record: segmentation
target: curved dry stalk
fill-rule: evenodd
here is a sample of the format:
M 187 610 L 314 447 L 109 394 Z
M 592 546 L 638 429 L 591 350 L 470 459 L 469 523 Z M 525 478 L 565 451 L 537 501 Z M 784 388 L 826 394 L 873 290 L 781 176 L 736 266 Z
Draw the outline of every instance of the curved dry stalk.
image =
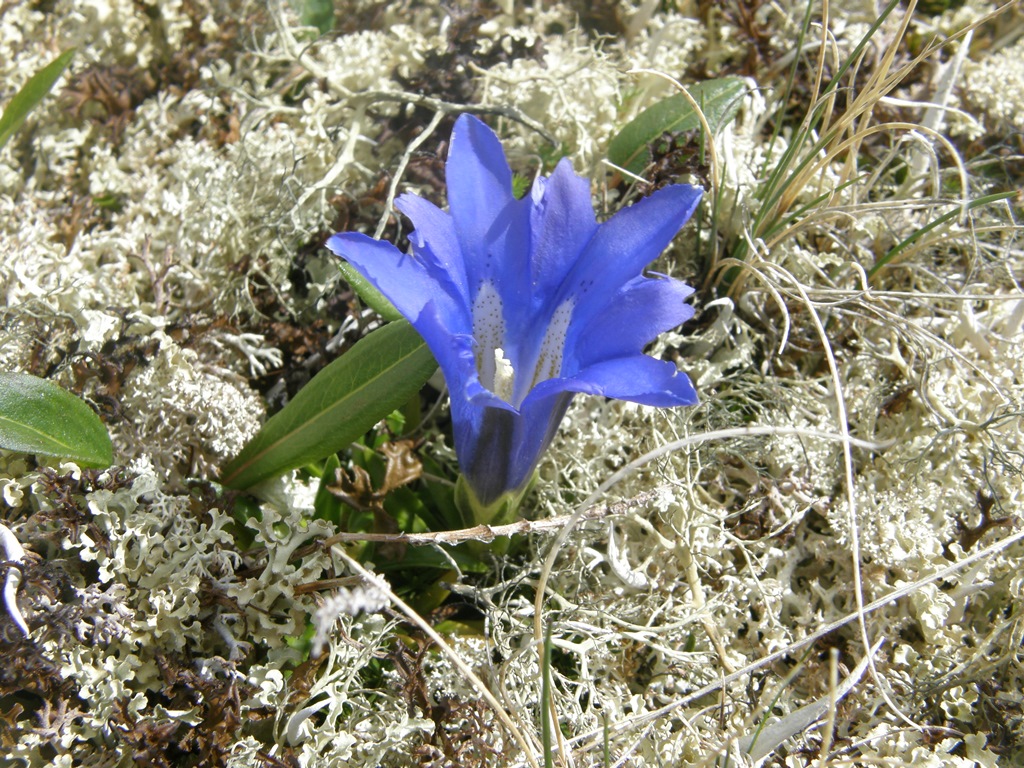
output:
M 939 132 L 918 124 L 898 121 L 893 121 L 859 129 L 858 133 L 835 146 L 817 161 L 806 166 L 791 183 L 793 188 L 780 198 L 776 205 L 776 211 L 784 211 L 789 209 L 808 181 L 822 172 L 841 154 L 848 151 L 853 155 L 864 138 L 874 134 L 898 130 L 904 130 L 910 132 L 923 132 L 942 143 L 955 159 L 960 179 L 961 189 L 968 190 L 967 173 L 959 154 L 948 139 Z M 768 242 L 776 244 L 781 236 L 777 236 Z M 966 197 L 961 203 L 962 208 L 967 206 Z
M 584 501 L 561 527 L 543 562 L 537 582 L 534 606 L 534 639 L 538 654 L 538 665 L 542 664 L 544 630 L 543 621 L 545 601 L 547 597 L 547 586 L 556 560 L 570 533 L 583 518 L 586 512 L 593 507 L 601 496 L 623 479 L 647 464 L 672 452 L 707 442 L 742 437 L 792 435 L 844 442 L 849 445 L 869 449 L 880 449 L 892 444 L 866 441 L 852 437 L 849 433 L 839 434 L 805 428 L 777 426 L 727 428 L 685 437 L 663 445 L 646 453 L 625 465 L 608 478 Z
M 862 573 L 853 458 L 849 440 L 849 422 L 846 408 L 843 385 L 836 360 L 827 334 L 815 307 L 803 287 L 795 277 L 777 265 L 768 265 L 771 269 L 791 282 L 802 298 L 822 345 L 828 365 L 834 392 L 837 422 L 843 439 L 841 443 L 845 478 L 848 521 L 854 581 L 854 593 L 858 611 L 858 623 L 864 648 L 869 649 L 873 645 L 868 630 L 864 612 L 863 577 Z M 893 701 L 875 666 L 873 656 L 869 654 L 868 665 L 873 679 L 887 705 L 902 720 L 912 727 L 919 727 Z
M 696 115 L 707 138 L 705 144 L 709 152 L 711 162 L 710 167 L 711 194 L 717 198 L 719 188 L 720 164 L 715 143 L 715 139 L 705 115 L 699 104 L 680 82 L 666 73 L 656 70 L 644 68 L 637 68 L 628 70 L 627 74 L 645 74 L 658 77 L 670 83 L 686 100 Z M 709 271 L 713 271 L 718 255 L 718 238 L 712 238 L 712 248 Z M 709 205 L 714 207 L 717 200 Z
M 905 36 L 911 22 L 916 4 L 916 0 L 910 0 L 907 5 L 900 26 L 889 45 L 885 50 L 879 65 L 872 73 L 864 87 L 860 89 L 848 112 L 842 115 L 830 132 L 834 141 L 841 137 L 859 121 L 862 125 L 869 120 L 879 99 L 886 95 L 902 81 L 903 77 L 896 78 L 891 75 L 891 68 L 901 42 Z M 868 135 L 863 129 L 855 129 L 849 140 L 852 149 L 845 162 L 841 179 L 848 179 L 853 170 L 861 141 Z M 903 72 L 902 66 L 898 72 Z M 833 154 L 834 150 L 826 153 Z
M 398 186 L 401 181 L 407 166 L 413 155 L 426 140 L 431 136 L 445 116 L 445 111 L 437 110 L 433 115 L 429 123 L 419 135 L 411 141 L 403 154 L 393 175 L 388 191 L 383 213 L 374 234 L 374 239 L 380 239 L 392 214 Z
M 541 768 L 535 755 L 539 746 L 530 743 L 522 731 L 487 686 L 433 627 L 391 590 L 390 585 L 382 578 L 370 572 L 352 558 L 341 547 L 334 547 L 331 551 L 347 564 L 350 569 L 386 595 L 393 605 L 435 643 L 487 702 L 522 751 L 526 760 L 532 768 Z
M 689 705 L 749 675 L 814 643 L 841 628 L 875 611 L 888 606 L 930 584 L 949 579 L 967 567 L 998 554 L 1013 545 L 1024 540 L 1024 528 L 983 549 L 926 577 L 898 588 L 840 618 L 821 627 L 814 632 L 722 678 L 659 708 L 608 726 L 609 735 L 621 733 L 631 728 L 644 726 L 681 708 Z M 603 730 L 594 730 L 576 736 L 569 740 L 570 745 L 579 744 L 584 751 L 598 747 L 602 744 L 605 734 Z M 915 726 L 914 731 L 920 730 Z
M 837 90 L 830 82 L 822 96 L 811 102 L 795 141 L 799 144 L 812 136 L 811 126 L 818 119 L 820 137 L 804 148 L 794 147 L 784 155 L 777 167 L 771 173 L 762 209 L 756 213 L 753 238 L 768 237 L 771 231 L 784 217 L 808 183 L 841 154 L 847 152 L 846 161 L 840 175 L 839 188 L 849 185 L 860 145 L 867 136 L 896 127 L 925 134 L 944 145 L 956 162 L 962 190 L 967 190 L 967 173 L 962 160 L 949 141 L 930 126 L 906 123 L 891 123 L 884 126 L 868 126 L 876 104 L 890 94 L 912 70 L 949 43 L 971 36 L 974 30 L 1005 12 L 1016 3 L 1010 1 L 952 34 L 928 45 L 908 62 L 894 69 L 893 62 L 912 17 L 914 2 L 906 8 L 898 31 L 883 52 L 881 60 L 844 113 L 831 123 L 832 106 Z M 782 233 L 771 236 L 773 244 L 792 234 L 792 226 Z M 742 287 L 742 275 L 730 285 L 730 293 L 734 293 Z M 834 194 L 821 201 L 827 207 L 834 202 Z M 851 66 L 846 73 L 856 81 L 856 68 Z M 708 283 L 714 271 L 720 271 L 716 264 L 709 271 Z

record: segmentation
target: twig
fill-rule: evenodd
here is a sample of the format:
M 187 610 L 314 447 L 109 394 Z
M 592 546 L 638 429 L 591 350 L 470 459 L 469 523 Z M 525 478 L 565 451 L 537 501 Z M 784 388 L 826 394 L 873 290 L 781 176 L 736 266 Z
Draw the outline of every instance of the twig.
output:
M 424 95 L 401 91 L 368 91 L 352 95 L 352 101 L 365 101 L 369 103 L 380 101 L 390 101 L 413 104 L 431 109 L 445 114 L 460 113 L 489 114 L 507 118 L 520 123 L 536 132 L 552 145 L 557 146 L 558 141 L 539 123 L 518 110 L 509 106 L 474 104 L 461 104 L 445 101 Z
M 655 496 L 655 492 L 645 492 L 627 500 L 609 505 L 592 506 L 578 516 L 565 515 L 533 521 L 521 520 L 510 524 L 498 526 L 481 525 L 460 530 L 417 533 L 391 533 L 345 532 L 336 534 L 320 542 L 321 547 L 329 547 L 342 542 L 362 541 L 406 544 L 411 545 L 457 544 L 468 541 L 493 542 L 496 538 L 515 535 L 556 533 L 568 524 L 621 515 L 634 508 L 650 502 Z
M 433 133 L 444 117 L 444 112 L 437 110 L 426 128 L 410 143 L 398 164 L 389 188 L 384 212 L 374 234 L 374 239 L 380 239 L 393 212 L 397 190 L 408 164 L 417 150 Z

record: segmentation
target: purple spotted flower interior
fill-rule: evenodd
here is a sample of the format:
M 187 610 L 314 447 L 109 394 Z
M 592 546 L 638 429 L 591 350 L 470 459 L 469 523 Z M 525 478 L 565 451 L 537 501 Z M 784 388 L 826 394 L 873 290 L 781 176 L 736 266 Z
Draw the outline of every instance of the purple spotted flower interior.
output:
M 605 396 L 653 406 L 693 405 L 698 399 L 691 382 L 675 365 L 643 354 L 646 343 L 693 316 L 687 301 L 693 289 L 676 279 L 644 275 L 642 270 L 664 250 L 698 205 L 703 190 L 689 185 L 666 186 L 599 224 L 595 219 L 589 181 L 576 175 L 568 159 L 561 160 L 550 177 L 539 177 L 523 200 L 513 197 L 511 171 L 497 137 L 481 120 L 463 114 L 453 128 L 446 168 L 449 209 L 446 213 L 421 197 L 405 194 L 395 204 L 413 222 L 412 255 L 356 232 L 331 236 L 326 247 L 350 263 L 414 325 L 436 357 L 449 387 L 456 449 L 463 478 L 476 504 L 485 509 L 523 492 L 575 393 Z

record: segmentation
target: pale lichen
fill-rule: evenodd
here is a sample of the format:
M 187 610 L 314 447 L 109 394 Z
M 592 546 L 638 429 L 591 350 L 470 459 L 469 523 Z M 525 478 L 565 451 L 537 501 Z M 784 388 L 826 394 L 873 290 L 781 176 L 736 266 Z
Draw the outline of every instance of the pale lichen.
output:
M 79 49 L 55 96 L 44 100 L 0 156 L 0 287 L 5 299 L 0 355 L 4 368 L 43 371 L 81 392 L 107 419 L 120 468 L 104 473 L 0 455 L 4 523 L 27 549 L 19 599 L 31 637 L 11 652 L 49 709 L 0 711 L 0 739 L 9 760 L 31 766 L 132 760 L 149 733 L 209 749 L 211 764 L 243 766 L 271 758 L 300 764 L 407 765 L 412 761 L 498 764 L 510 738 L 466 675 L 396 619 L 381 599 L 357 616 L 336 589 L 363 594 L 336 551 L 320 543 L 338 529 L 314 508 L 318 479 L 292 473 L 249 496 L 223 492 L 213 481 L 264 419 L 264 395 L 305 344 L 320 358 L 370 326 L 365 315 L 333 313 L 334 265 L 315 248 L 333 226 L 393 226 L 382 204 L 411 136 L 468 97 L 507 116 L 493 119 L 524 169 L 571 155 L 579 168 L 600 176 L 609 141 L 627 121 L 674 89 L 663 79 L 626 71 L 653 67 L 690 85 L 696 72 L 753 72 L 738 115 L 717 133 L 719 218 L 663 257 L 658 269 L 698 282 L 716 236 L 747 282 L 700 293 L 699 317 L 651 346 L 692 375 L 704 399 L 695 410 L 667 412 L 594 398 L 576 401 L 543 464 L 528 510 L 535 517 L 568 514 L 608 478 L 651 450 L 719 429 L 761 427 L 778 433 L 693 441 L 630 471 L 601 500 L 634 500 L 627 512 L 572 532 L 550 575 L 541 620 L 552 632 L 554 703 L 577 763 L 602 763 L 606 723 L 612 759 L 640 764 L 709 764 L 754 733 L 763 716 L 781 717 L 828 695 L 828 648 L 850 669 L 863 658 L 855 589 L 869 602 L 907 585 L 909 593 L 865 616 L 867 639 L 886 638 L 872 671 L 839 708 L 830 762 L 867 761 L 943 766 L 1009 765 L 1023 732 L 1017 664 L 1024 590 L 1018 550 L 997 551 L 940 581 L 922 582 L 1012 533 L 1023 496 L 1020 254 L 1012 211 L 966 210 L 937 230 L 928 227 L 967 195 L 996 190 L 994 177 L 960 177 L 937 165 L 935 187 L 901 182 L 902 131 L 886 129 L 848 168 L 846 155 L 808 154 L 821 168 L 788 194 L 793 231 L 752 232 L 765 196 L 765 179 L 793 146 L 821 31 L 812 19 L 804 51 L 793 50 L 804 12 L 766 3 L 748 23 L 715 7 L 699 16 L 642 1 L 605 11 L 605 37 L 580 28 L 579 4 L 495 4 L 478 20 L 426 3 L 349 3 L 343 29 L 320 37 L 289 3 L 60 1 L 49 14 L 28 3 L 7 4 L 0 19 L 0 102 L 69 44 Z M 448 641 L 535 740 L 543 714 L 532 599 L 551 537 L 535 536 L 479 576 L 453 569 L 432 586 L 459 597 L 428 617 L 438 625 L 453 605 L 470 617 Z M 1015 102 L 1021 44 L 1004 35 L 987 52 L 977 36 L 965 62 L 958 106 L 982 119 L 994 142 L 1008 142 L 1024 110 Z M 825 63 L 850 55 L 876 16 L 870 2 L 832 8 Z M 445 138 L 440 128 L 413 153 L 398 186 L 441 197 L 435 163 Z M 839 116 L 900 28 L 896 11 L 837 90 Z M 130 98 L 124 112 L 74 105 L 86 76 L 114 77 Z M 423 426 L 421 452 L 446 472 L 456 467 L 441 409 Z M 954 33 L 994 6 L 972 1 L 913 27 L 923 35 Z M 821 732 L 810 730 L 777 751 L 779 764 L 807 766 L 818 759 Z M 882 107 L 918 116 L 913 100 L 933 93 L 922 66 Z M 779 652 L 772 666 L 721 685 L 722 676 Z M 868 281 L 864 272 L 908 237 L 910 248 Z M 626 190 L 597 186 L 597 203 L 611 211 Z M 879 690 L 926 730 L 905 729 Z M 513 116 L 531 119 L 558 141 L 555 149 Z M 846 477 L 843 430 L 858 438 Z M 799 643 L 843 619 L 812 651 Z M 780 104 L 792 64 L 799 90 Z M 711 694 L 678 703 L 707 685 Z
M 243 383 L 226 381 L 202 364 L 195 352 L 183 349 L 167 336 L 158 333 L 159 346 L 148 364 L 125 382 L 122 406 L 126 422 L 122 425 L 126 458 L 147 455 L 164 471 L 188 475 L 205 475 L 238 452 L 259 427 L 264 411 L 263 404 Z

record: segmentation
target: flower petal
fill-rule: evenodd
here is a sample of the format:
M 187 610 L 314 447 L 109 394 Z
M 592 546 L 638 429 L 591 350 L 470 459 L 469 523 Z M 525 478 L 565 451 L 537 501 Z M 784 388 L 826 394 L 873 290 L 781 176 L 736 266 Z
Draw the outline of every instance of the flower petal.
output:
M 512 174 L 497 135 L 480 120 L 465 113 L 456 121 L 451 138 L 446 165 L 446 177 L 449 207 L 466 261 L 466 270 L 469 280 L 470 296 L 474 293 L 481 278 L 486 275 L 484 263 L 493 247 L 490 233 L 496 221 L 515 200 L 512 191 Z
M 553 438 L 572 398 L 572 392 L 551 392 L 547 397 L 534 398 L 528 409 L 521 413 L 494 408 L 478 409 L 478 428 L 471 437 L 472 444 L 464 448 L 459 447 L 459 436 L 456 432 L 456 446 L 463 473 L 481 502 L 487 505 L 506 493 L 521 491 L 530 480 L 537 463 Z M 453 404 L 453 423 L 457 412 Z
M 447 319 L 432 301 L 427 304 L 416 319 L 411 321 L 431 350 L 443 372 L 450 392 L 455 426 L 459 430 L 459 420 L 454 418 L 454 411 L 468 405 L 473 407 L 461 412 L 473 418 L 473 409 L 479 410 L 484 407 L 496 407 L 501 409 L 514 410 L 511 406 L 481 384 L 476 366 L 475 353 L 476 344 L 471 333 L 453 333 L 449 327 Z
M 645 405 L 664 407 L 698 404 L 698 397 L 689 377 L 678 371 L 673 363 L 640 354 L 633 356 L 608 360 L 589 366 L 570 378 L 552 379 L 541 383 L 530 393 L 523 405 L 524 414 L 530 401 L 534 398 L 545 398 L 558 391 L 583 393 L 630 401 Z
M 457 289 L 467 307 L 470 303 L 466 282 L 466 268 L 452 217 L 427 200 L 412 194 L 402 194 L 395 202 L 395 207 L 411 220 L 415 228 L 409 235 L 409 239 L 418 258 L 431 264 L 433 268 L 446 274 Z
M 575 174 L 568 158 L 562 158 L 549 178 L 537 178 L 531 193 L 531 221 L 532 241 L 531 274 L 534 297 L 539 300 L 557 290 L 598 228 L 593 209 L 589 181 Z
M 342 233 L 331 236 L 326 243 L 327 248 L 350 263 L 395 306 L 397 310 L 412 323 L 432 298 L 453 311 L 455 303 L 452 296 L 446 291 L 444 283 L 427 265 L 400 251 L 390 243 L 373 239 L 361 233 Z
M 470 295 L 488 281 L 496 287 L 504 303 L 506 323 L 512 328 L 517 327 L 531 316 L 532 305 L 530 285 L 530 211 L 529 200 L 514 200 L 496 217 L 486 236 L 487 241 L 482 250 L 466 256 L 468 263 L 471 259 L 476 270 L 470 277 Z
M 614 397 L 654 406 L 694 405 L 698 399 L 689 378 L 670 363 L 642 355 L 645 343 L 693 315 L 685 300 L 693 291 L 678 280 L 643 277 L 643 269 L 661 253 L 696 207 L 703 191 L 686 185 L 668 186 L 599 225 L 595 222 L 589 182 L 575 174 L 568 159 L 560 162 L 550 177 L 538 179 L 527 199 L 516 200 L 512 193 L 512 174 L 497 136 L 479 119 L 465 114 L 456 121 L 447 159 L 448 215 L 424 199 L 405 195 L 396 204 L 416 225 L 410 237 L 414 256 L 403 255 L 394 247 L 357 234 L 335 235 L 327 247 L 347 259 L 411 321 L 437 358 L 450 388 L 455 445 L 474 509 L 485 509 L 523 491 L 575 393 Z
M 555 306 L 568 296 L 576 296 L 577 312 L 575 323 L 587 324 L 596 312 L 603 311 L 609 299 L 623 285 L 640 274 L 644 267 L 657 258 L 692 214 L 701 198 L 702 189 L 688 185 L 672 185 L 659 190 L 650 196 L 617 213 L 608 221 L 601 225 L 561 287 Z
M 681 281 L 670 278 L 651 278 L 641 276 L 627 283 L 610 301 L 604 310 L 592 318 L 587 326 L 578 331 L 573 349 L 567 350 L 567 357 L 573 358 L 580 368 L 605 360 L 635 355 L 660 334 L 681 324 L 693 316 L 694 310 L 686 301 L 695 290 Z

